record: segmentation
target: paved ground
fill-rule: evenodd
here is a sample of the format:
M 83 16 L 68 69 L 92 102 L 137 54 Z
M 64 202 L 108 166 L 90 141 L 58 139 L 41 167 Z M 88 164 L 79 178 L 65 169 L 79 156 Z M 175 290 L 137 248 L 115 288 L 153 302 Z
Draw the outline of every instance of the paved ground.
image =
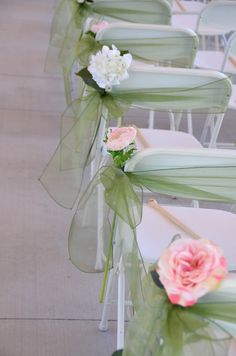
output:
M 69 263 L 67 251 L 67 236 L 72 212 L 62 209 L 53 202 L 38 182 L 38 178 L 57 144 L 59 136 L 60 114 L 65 107 L 62 81 L 60 77 L 45 74 L 43 68 L 48 43 L 53 0 L 1 0 L 0 5 L 0 186 L 0 279 L 1 283 L 0 296 L 0 356 L 109 356 L 115 348 L 115 322 L 110 322 L 110 330 L 106 333 L 99 332 L 97 328 L 101 310 L 98 300 L 102 276 L 82 274 Z M 233 130 L 235 116 L 229 113 L 223 128 L 225 134 L 223 139 L 228 138 L 234 143 L 236 136 Z M 161 127 L 165 127 L 165 122 L 160 120 Z M 198 124 L 194 130 L 198 134 Z
M 76 270 L 68 260 L 67 247 L 67 233 L 72 213 L 57 206 L 50 198 L 39 183 L 38 178 L 54 150 L 59 138 L 60 114 L 64 108 L 63 84 L 61 78 L 44 74 L 43 66 L 48 43 L 53 0 L 1 0 L 0 7 L 0 179 L 0 245 L 0 279 L 1 283 L 0 302 L 0 356 L 108 356 L 115 348 L 115 323 L 111 323 L 111 330 L 106 333 L 99 332 L 97 328 L 101 310 L 98 300 L 101 283 L 101 276 L 85 275 Z

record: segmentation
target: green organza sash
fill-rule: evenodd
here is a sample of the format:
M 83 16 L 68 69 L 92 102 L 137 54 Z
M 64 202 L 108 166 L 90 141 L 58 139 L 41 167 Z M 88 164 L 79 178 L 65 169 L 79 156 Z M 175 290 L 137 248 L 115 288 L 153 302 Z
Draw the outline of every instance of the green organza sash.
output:
M 156 168 L 151 170 L 124 172 L 112 165 L 102 167 L 95 176 L 80 201 L 72 222 L 69 237 L 69 250 L 71 261 L 78 268 L 87 272 L 97 272 L 104 269 L 109 241 L 109 231 L 108 218 L 112 212 L 118 217 L 119 231 L 119 239 L 125 250 L 121 253 L 129 259 L 134 253 L 134 261 L 138 259 L 137 248 L 135 241 L 135 227 L 141 222 L 142 212 L 142 191 L 144 187 L 153 192 L 193 199 L 206 199 L 212 201 L 219 201 L 232 202 L 236 201 L 236 158 L 229 163 L 222 161 L 217 162 L 214 158 L 210 161 L 204 150 L 199 150 L 199 155 L 197 159 L 190 153 L 186 153 L 190 162 L 179 164 L 180 155 L 172 149 L 172 167 L 164 168 L 156 164 Z M 94 261 L 98 259 L 98 244 L 101 248 L 99 252 L 101 259 L 98 269 Z M 202 160 L 202 165 L 197 165 L 200 155 Z M 160 156 L 165 157 L 165 152 L 160 151 Z M 133 286 L 133 292 L 140 286 Z M 101 221 L 98 229 L 98 217 Z M 130 262 L 130 266 L 135 264 Z M 141 152 L 136 154 L 140 156 Z
M 64 80 L 66 99 L 67 104 L 71 103 L 71 80 L 70 75 L 72 67 L 76 57 L 75 52 L 78 41 L 81 37 L 87 19 L 91 16 L 98 20 L 104 17 L 139 23 L 150 23 L 169 24 L 171 15 L 171 8 L 162 0 L 145 0 L 145 2 L 140 0 L 136 1 L 130 0 L 115 0 L 111 1 L 103 0 L 97 0 L 93 2 L 87 2 L 80 4 L 75 0 L 65 0 L 60 2 L 56 8 L 51 31 L 50 42 L 45 65 L 45 70 L 51 72 L 58 72 L 62 68 Z M 81 82 L 77 90 L 79 95 L 82 92 Z
M 92 3 L 77 4 L 79 3 L 75 0 L 65 0 L 60 2 L 56 8 L 52 25 L 49 50 L 46 63 L 46 70 L 51 70 L 58 60 L 63 64 L 68 54 L 71 58 L 71 51 L 73 51 L 78 41 L 81 36 L 86 19 L 90 16 L 92 16 L 98 19 L 105 17 L 125 21 L 137 23 L 169 24 L 171 15 L 171 9 L 163 0 L 136 0 L 116 0 L 110 1 L 100 0 L 96 0 Z M 58 57 L 54 57 L 56 53 Z
M 105 107 L 109 113 L 109 117 L 119 117 L 123 115 L 123 108 L 117 104 L 110 95 L 101 98 L 97 90 L 93 92 L 84 97 L 73 102 L 63 115 L 61 136 L 63 137 L 51 159 L 45 169 L 40 179 L 45 188 L 52 197 L 58 204 L 68 208 L 72 208 L 78 196 L 86 166 L 90 163 L 94 156 L 96 148 L 96 141 L 101 122 L 105 119 L 102 114 L 102 107 Z
M 65 41 L 66 32 L 71 20 L 73 14 L 78 7 L 78 3 L 74 0 L 60 0 L 55 5 L 55 11 L 51 27 L 51 31 L 50 35 L 49 46 L 45 64 L 45 71 L 55 73 L 61 72 L 61 65 L 58 60 L 60 51 Z
M 118 48 L 123 51 L 128 50 L 131 55 L 136 59 L 153 62 L 158 62 L 159 65 L 164 66 L 172 66 L 182 68 L 187 67 L 191 67 L 194 57 L 195 52 L 193 46 L 193 38 L 185 36 L 176 37 L 168 37 L 162 38 L 158 37 L 154 38 L 145 37 L 141 39 L 139 38 L 135 39 L 131 38 L 122 39 L 116 38 L 106 39 L 102 39 L 98 42 L 102 45 L 106 45 L 111 46 L 112 43 Z
M 148 36 L 141 38 L 129 38 L 129 33 L 127 30 L 127 36 L 119 38 L 116 36 L 96 41 L 92 36 L 85 36 L 75 44 L 75 45 L 71 50 L 67 52 L 65 56 L 61 57 L 63 64 L 64 71 L 69 74 L 76 60 L 81 66 L 87 66 L 91 55 L 96 53 L 101 49 L 103 45 L 111 46 L 114 45 L 121 51 L 128 51 L 132 55 L 134 60 L 138 60 L 157 63 L 163 66 L 182 67 L 191 67 L 195 58 L 196 44 L 196 36 L 172 36 L 163 38 L 159 37 Z M 70 91 L 72 90 L 70 86 L 66 89 Z M 68 98 L 71 93 L 68 92 L 66 94 Z
M 122 116 L 127 107 L 137 107 L 177 112 L 185 110 L 197 109 L 205 113 L 209 112 L 216 113 L 223 112 L 227 106 L 228 96 L 225 94 L 230 91 L 227 78 L 222 80 L 210 82 L 202 86 L 163 88 L 157 88 L 129 90 L 114 88 L 112 92 L 101 97 L 98 92 L 93 90 L 81 99 L 75 100 L 69 107 L 63 115 L 62 138 L 55 153 L 51 159 L 40 179 L 45 188 L 57 203 L 67 208 L 71 208 L 74 204 L 78 196 L 85 168 L 92 159 L 97 148 L 97 156 L 100 156 L 101 142 L 96 142 L 97 134 L 101 124 L 107 119 L 112 118 L 118 118 Z M 105 108 L 107 112 L 104 118 L 102 114 Z
M 143 305 L 141 306 L 128 326 L 123 356 L 145 356 L 149 355 L 158 356 L 197 356 L 201 355 L 214 356 L 228 356 L 229 348 L 236 331 L 236 279 L 230 279 L 232 286 L 230 293 L 226 285 L 228 281 L 224 282 L 219 289 L 201 298 L 196 305 L 186 308 L 171 304 L 168 299 L 165 292 L 154 284 L 152 278 L 148 275 L 145 282 L 146 299 Z

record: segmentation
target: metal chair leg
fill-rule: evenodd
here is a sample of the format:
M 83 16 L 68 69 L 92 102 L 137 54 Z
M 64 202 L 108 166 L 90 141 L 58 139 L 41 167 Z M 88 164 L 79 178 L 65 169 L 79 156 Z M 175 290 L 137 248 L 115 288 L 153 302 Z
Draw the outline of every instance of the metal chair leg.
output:
M 121 257 L 119 265 L 118 284 L 118 297 L 117 318 L 117 350 L 125 348 L 124 347 L 124 332 L 125 312 L 125 274 L 123 262 L 122 257 Z
M 115 273 L 116 273 L 115 269 L 112 269 L 109 274 L 109 276 L 106 291 L 103 307 L 101 320 L 99 326 L 99 330 L 103 332 L 107 331 L 108 329 L 108 317 L 110 309 L 111 304 L 111 300 L 112 292 L 114 287 Z
M 151 129 L 155 128 L 154 127 L 155 110 L 154 112 L 154 110 L 150 110 L 149 113 L 149 124 L 148 128 Z

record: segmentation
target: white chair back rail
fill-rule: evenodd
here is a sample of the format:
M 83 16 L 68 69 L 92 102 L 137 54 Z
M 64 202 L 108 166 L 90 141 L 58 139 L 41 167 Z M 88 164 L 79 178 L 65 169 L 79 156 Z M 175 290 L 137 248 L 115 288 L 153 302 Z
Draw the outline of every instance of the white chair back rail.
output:
M 212 1 L 202 10 L 199 16 L 196 29 L 197 33 L 202 26 L 214 27 L 227 32 L 236 31 L 236 24 L 235 20 L 236 16 L 236 3 L 233 1 Z
M 181 67 L 192 67 L 198 45 L 198 39 L 196 34 L 192 30 L 168 26 L 124 23 L 112 23 L 107 28 L 103 29 L 97 33 L 96 38 L 102 45 L 109 45 L 114 44 L 121 50 L 128 50 L 132 55 L 138 59 L 149 61 L 163 65 Z
M 102 17 L 108 20 L 116 19 L 120 19 L 123 21 L 139 23 L 160 24 L 169 24 L 171 19 L 172 11 L 170 4 L 164 0 L 145 0 L 145 2 L 140 0 L 139 1 L 135 0 L 99 0 L 92 4 L 94 15 L 101 18 Z M 137 12 L 134 15 L 134 9 Z M 105 9 L 105 11 L 102 10 Z
M 134 93 L 131 106 L 174 113 L 188 112 L 192 110 L 207 114 L 213 114 L 212 119 L 217 115 L 217 120 L 211 129 L 210 147 L 215 146 L 224 115 L 223 114 L 227 108 L 232 89 L 232 85 L 229 79 L 223 74 L 218 72 L 202 70 L 189 69 L 153 67 L 149 65 L 137 66 L 134 65 L 129 72 L 129 78 L 116 87 L 111 88 L 115 96 L 119 96 L 119 93 L 127 93 L 127 95 Z M 209 127 L 209 122 L 207 122 L 203 130 L 207 132 Z M 142 96 L 136 94 L 143 92 Z
M 201 237 L 211 240 L 221 247 L 228 262 L 230 268 L 235 268 L 236 264 L 236 257 L 235 253 L 236 247 L 235 233 L 236 229 L 236 215 L 226 211 L 213 209 L 209 209 L 171 206 L 164 206 L 164 209 L 189 227 L 193 231 Z M 174 235 L 179 234 L 184 238 L 191 238 L 192 236 L 185 231 L 179 226 L 151 206 L 145 204 L 143 210 L 142 222 L 137 228 L 137 240 L 143 259 L 147 262 L 151 264 L 156 262 L 158 258 L 171 241 Z

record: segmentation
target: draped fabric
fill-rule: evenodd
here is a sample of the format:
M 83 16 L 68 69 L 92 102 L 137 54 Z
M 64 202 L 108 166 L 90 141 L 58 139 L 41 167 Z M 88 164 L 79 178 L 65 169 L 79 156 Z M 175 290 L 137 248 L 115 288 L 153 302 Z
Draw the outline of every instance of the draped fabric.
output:
M 171 9 L 164 0 L 145 0 L 145 2 L 140 0 L 136 1 L 132 0 L 114 0 L 110 1 L 106 0 L 99 0 L 93 1 L 87 0 L 83 3 L 79 3 L 75 0 L 63 0 L 57 4 L 52 24 L 49 47 L 45 66 L 45 70 L 49 72 L 62 72 L 64 77 L 64 81 L 67 104 L 71 103 L 72 99 L 71 94 L 71 81 L 70 74 L 75 57 L 75 51 L 78 42 L 86 28 L 86 20 L 93 18 L 98 21 L 105 17 L 109 19 L 115 19 L 137 23 L 148 23 L 169 24 L 171 15 Z M 80 95 L 82 89 L 80 85 L 78 89 Z
M 168 38 L 166 35 L 162 37 L 160 32 L 159 37 L 156 29 L 156 34 L 154 37 L 151 30 L 145 32 L 144 33 L 141 39 L 137 32 L 136 38 L 134 35 L 134 30 L 123 29 L 124 33 L 119 37 L 112 27 L 108 32 L 110 36 L 106 34 L 105 38 L 100 34 L 101 39 L 96 39 L 91 35 L 86 35 L 78 41 L 70 52 L 66 53 L 62 60 L 64 69 L 68 73 L 70 73 L 75 62 L 82 67 L 87 66 L 91 55 L 96 53 L 101 49 L 103 45 L 111 46 L 114 45 L 121 51 L 128 51 L 132 55 L 134 60 L 139 60 L 158 64 L 163 66 L 182 67 L 192 67 L 195 56 L 197 45 L 196 35 L 189 36 L 183 34 L 175 35 L 170 33 Z M 71 91 L 70 85 L 67 89 Z M 69 92 L 65 94 L 69 97 Z M 121 32 L 123 27 L 119 28 Z
M 95 90 L 91 90 L 80 99 L 73 101 L 63 116 L 63 124 L 66 123 L 66 130 L 62 129 L 61 140 L 56 151 L 42 175 L 40 179 L 45 188 L 57 203 L 67 208 L 71 208 L 74 204 L 78 196 L 82 182 L 84 169 L 92 159 L 97 148 L 97 154 L 99 158 L 101 147 L 101 142 L 95 142 L 100 125 L 111 118 L 121 118 L 128 107 L 137 107 L 170 111 L 177 112 L 194 109 L 203 112 L 212 112 L 216 113 L 223 112 L 226 108 L 231 88 L 227 78 L 216 81 L 210 81 L 206 84 L 201 86 L 185 85 L 183 87 L 159 88 L 152 88 L 124 89 L 121 87 L 114 87 L 113 91 L 102 96 Z M 106 108 L 106 115 L 101 115 Z M 138 79 L 142 82 L 142 76 Z M 140 74 L 136 72 L 136 77 Z M 66 118 L 70 116 L 69 120 Z
M 108 18 L 137 23 L 169 24 L 171 15 L 171 9 L 163 0 L 145 0 L 145 2 L 141 0 L 136 1 L 132 0 L 114 0 L 110 1 L 106 0 L 97 0 L 93 2 L 85 1 L 83 4 L 79 3 L 75 0 L 63 0 L 57 4 L 52 25 L 48 58 L 46 62 L 46 70 L 50 70 L 55 68 L 54 66 L 58 61 L 58 55 L 59 57 L 59 62 L 63 63 L 63 62 L 68 55 L 71 56 L 70 52 L 73 52 L 79 39 L 80 39 L 85 23 L 85 22 L 90 15 L 98 20 L 105 17 Z
M 148 355 L 163 356 L 186 356 L 190 355 L 228 356 L 228 352 L 236 330 L 236 279 L 228 276 L 228 280 L 224 281 L 218 290 L 214 291 L 199 299 L 198 303 L 191 307 L 186 308 L 176 305 L 171 304 L 164 290 L 156 285 L 149 274 L 145 278 L 144 284 L 145 288 L 146 298 L 143 304 L 139 309 L 128 326 L 127 330 L 124 350 L 122 356 L 144 356 Z
M 111 212 L 119 218 L 119 238 L 122 242 L 125 250 L 123 255 L 127 255 L 127 259 L 133 258 L 134 263 L 129 263 L 129 266 L 136 264 L 135 259 L 139 259 L 135 238 L 135 228 L 141 222 L 142 212 L 142 190 L 145 188 L 153 192 L 162 193 L 193 199 L 206 199 L 212 201 L 236 202 L 236 159 L 232 158 L 231 162 L 226 163 L 228 159 L 217 162 L 214 158 L 210 159 L 206 157 L 204 148 L 196 159 L 192 153 L 185 153 L 189 158 L 189 163 L 187 160 L 178 168 L 179 153 L 172 152 L 172 167 L 164 169 L 160 166 L 158 169 L 158 160 L 155 169 L 124 172 L 120 169 L 110 165 L 102 167 L 95 176 L 80 201 L 72 222 L 69 238 L 69 251 L 72 262 L 80 269 L 89 272 L 96 272 L 95 260 L 91 256 L 97 255 L 97 246 L 101 237 L 105 242 L 102 243 L 105 248 L 99 252 L 106 257 L 108 242 L 110 237 L 107 222 Z M 84 230 L 89 231 L 90 236 L 84 239 Z M 98 230 L 98 216 L 102 217 L 102 222 Z M 83 256 L 87 256 L 86 261 L 86 266 L 83 265 Z M 135 294 L 139 286 L 134 286 L 133 290 Z M 165 158 L 165 154 L 161 150 L 159 154 Z M 201 155 L 202 165 L 197 162 Z M 91 265 L 87 266 L 90 260 Z M 137 152 L 136 156 L 141 155 Z M 133 273 L 136 274 L 137 270 Z

